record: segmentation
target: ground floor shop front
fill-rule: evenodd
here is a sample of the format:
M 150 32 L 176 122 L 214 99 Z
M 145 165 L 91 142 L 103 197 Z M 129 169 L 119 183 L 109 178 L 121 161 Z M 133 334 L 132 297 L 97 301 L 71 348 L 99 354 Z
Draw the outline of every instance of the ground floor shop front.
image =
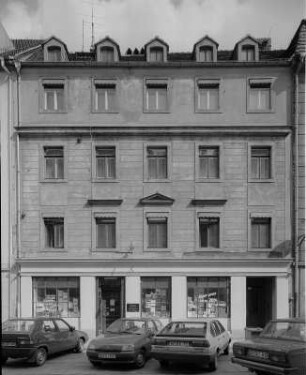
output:
M 172 319 L 199 319 L 208 317 L 217 318 L 231 331 L 234 338 L 244 337 L 246 327 L 263 327 L 270 318 L 289 317 L 289 302 L 290 276 L 287 263 L 274 265 L 239 267 L 240 266 L 224 267 L 194 263 L 166 268 L 165 264 L 156 267 L 150 262 L 141 267 L 131 267 L 123 265 L 114 267 L 107 266 L 62 264 L 56 267 L 55 262 L 41 267 L 28 264 L 21 266 L 20 279 L 20 316 L 61 316 L 77 328 L 87 331 L 91 337 L 103 332 L 115 319 L 122 317 L 155 316 L 165 323 Z

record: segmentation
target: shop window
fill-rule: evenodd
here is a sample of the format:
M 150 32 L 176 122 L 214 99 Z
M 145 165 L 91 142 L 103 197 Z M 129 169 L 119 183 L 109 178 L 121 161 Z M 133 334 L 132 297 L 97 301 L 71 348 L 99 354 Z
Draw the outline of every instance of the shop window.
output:
M 219 248 L 219 242 L 220 222 L 219 224 L 220 219 L 216 217 L 200 217 L 199 220 L 199 232 L 200 248 L 206 248 L 210 247 L 215 248 Z
M 115 147 L 96 147 L 96 177 L 100 179 L 115 179 L 116 177 L 116 151 Z
M 62 61 L 61 47 L 57 46 L 51 46 L 47 48 L 48 54 L 48 61 L 51 62 L 57 62 Z
M 252 218 L 251 221 L 251 238 L 252 248 L 257 249 L 261 249 L 270 248 L 271 246 L 271 218 Z
M 45 247 L 48 248 L 64 248 L 64 218 L 57 217 L 55 218 L 44 218 L 45 232 Z
M 196 110 L 200 112 L 209 112 L 218 111 L 220 107 L 220 84 L 219 80 L 204 80 L 202 79 L 197 81 L 197 99 Z
M 149 112 L 164 112 L 168 111 L 168 82 L 164 80 L 147 80 L 145 87 L 145 110 Z
M 241 60 L 244 61 L 255 61 L 255 46 L 251 45 L 243 45 L 241 49 Z
M 219 147 L 208 147 L 200 146 L 199 149 L 199 178 L 210 179 L 218 179 L 219 177 L 219 170 L 220 166 L 219 159 Z
M 188 303 L 188 318 L 204 318 L 208 317 L 225 318 L 230 318 L 230 278 L 224 277 L 187 277 Z
M 249 79 L 248 96 L 248 110 L 251 111 L 264 112 L 272 110 L 272 80 L 265 79 L 267 80 Z
M 106 249 L 112 249 L 116 248 L 116 218 L 112 217 L 97 217 L 96 219 L 97 231 L 97 248 Z
M 141 277 L 141 303 L 142 309 L 141 311 L 142 317 L 150 317 L 152 316 L 160 318 L 171 318 L 171 282 L 169 277 Z
M 63 179 L 64 177 L 64 151 L 63 147 L 44 147 L 44 153 L 45 167 L 44 171 L 45 179 L 49 179 L 54 180 Z
M 100 57 L 102 62 L 110 63 L 115 61 L 115 52 L 113 47 L 105 46 L 100 48 Z
M 148 233 L 148 248 L 156 249 L 167 248 L 168 246 L 168 238 L 167 231 L 168 233 L 167 222 L 167 218 L 165 217 L 149 217 L 151 216 L 147 217 Z
M 148 170 L 148 179 L 167 179 L 168 175 L 168 166 L 167 147 L 147 147 Z
M 65 87 L 64 82 L 60 81 L 49 82 L 45 81 L 47 82 L 43 82 L 43 110 L 49 112 L 63 112 L 65 108 L 64 107 L 64 91 Z
M 203 46 L 199 48 L 199 61 L 202 62 L 209 62 L 213 61 L 213 47 L 209 46 Z
M 67 318 L 74 317 L 80 317 L 80 283 L 78 277 L 33 277 L 33 315 L 36 316 L 59 317 Z
M 107 82 L 100 81 L 96 81 L 94 85 L 95 90 L 94 95 L 94 110 L 97 112 L 108 112 L 112 113 L 117 111 L 117 102 L 116 87 L 116 83 L 111 81 Z
M 271 147 L 252 147 L 251 150 L 251 177 L 252 179 L 261 180 L 271 179 Z
M 150 62 L 160 62 L 164 61 L 164 49 L 161 47 L 151 47 L 150 50 Z

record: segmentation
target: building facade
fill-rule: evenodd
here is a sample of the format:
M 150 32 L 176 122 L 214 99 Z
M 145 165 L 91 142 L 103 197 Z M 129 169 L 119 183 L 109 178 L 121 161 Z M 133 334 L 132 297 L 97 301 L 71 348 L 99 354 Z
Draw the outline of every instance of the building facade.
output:
M 14 136 L 8 141 L 14 157 L 10 162 L 16 216 L 11 253 L 15 260 L 10 278 L 15 297 L 7 309 L 9 315 L 16 311 L 19 316 L 60 315 L 92 336 L 104 331 L 109 323 L 121 316 L 157 316 L 164 322 L 177 318 L 200 319 L 204 317 L 218 317 L 231 332 L 234 338 L 243 337 L 246 327 L 262 327 L 270 318 L 292 315 L 296 282 L 292 276 L 294 252 L 292 242 L 294 228 L 292 222 L 294 195 L 292 191 L 293 106 L 292 44 L 289 50 L 272 50 L 268 39 L 256 39 L 248 35 L 237 43 L 232 51 L 219 51 L 217 42 L 207 36 L 196 43 L 191 53 L 170 53 L 168 44 L 157 37 L 148 42 L 141 51 L 122 55 L 118 44 L 108 37 L 98 42 L 92 52 L 70 53 L 64 42 L 54 37 L 44 41 L 33 41 L 24 49 L 14 40 L 16 51 L 4 60 L 11 87 L 11 118 L 5 123 Z

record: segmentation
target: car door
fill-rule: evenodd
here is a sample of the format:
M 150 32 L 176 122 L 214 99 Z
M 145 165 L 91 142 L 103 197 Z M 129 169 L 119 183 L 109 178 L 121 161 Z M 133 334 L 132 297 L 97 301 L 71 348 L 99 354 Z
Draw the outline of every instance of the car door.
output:
M 66 350 L 71 349 L 75 347 L 77 343 L 77 338 L 75 333 L 68 324 L 62 319 L 55 319 L 55 323 L 58 329 L 59 333 L 58 337 L 59 339 L 59 345 L 61 349 L 62 350 Z
M 211 335 L 210 342 L 211 346 L 216 350 L 218 347 L 219 349 L 219 339 L 216 328 L 215 323 L 216 322 L 212 321 L 210 323 L 210 337 Z
M 229 339 L 227 332 L 223 326 L 219 321 L 215 321 L 215 324 L 219 327 L 220 333 L 220 341 L 222 345 L 222 350 L 226 349 L 228 345 Z
M 48 347 L 48 352 L 51 354 L 56 352 L 58 348 L 58 329 L 54 323 L 55 322 L 51 319 L 44 319 L 41 326 L 41 333 L 40 335 L 41 341 L 40 343 L 44 342 Z

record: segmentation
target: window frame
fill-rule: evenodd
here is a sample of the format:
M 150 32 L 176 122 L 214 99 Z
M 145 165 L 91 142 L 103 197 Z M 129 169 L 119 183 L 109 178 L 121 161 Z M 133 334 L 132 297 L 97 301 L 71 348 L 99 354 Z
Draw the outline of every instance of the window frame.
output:
M 248 182 L 251 183 L 274 183 L 275 181 L 275 168 L 276 154 L 275 145 L 271 142 L 263 141 L 259 143 L 257 142 L 249 142 L 248 145 Z M 270 148 L 270 178 L 262 179 L 253 178 L 252 175 L 252 149 L 255 148 Z
M 245 43 L 241 45 L 241 61 L 246 62 L 251 62 L 256 61 L 256 48 L 255 44 Z M 249 57 L 250 51 L 252 51 L 253 57 L 251 60 Z M 247 58 L 244 58 L 245 57 Z
M 247 80 L 247 96 L 246 100 L 247 104 L 247 110 L 246 108 L 247 113 L 274 113 L 275 111 L 275 91 L 274 86 L 275 78 L 271 77 L 248 77 Z M 252 108 L 251 105 L 251 95 L 254 90 L 259 90 L 261 87 L 259 86 L 269 86 L 269 88 L 267 87 L 262 87 L 263 90 L 264 89 L 269 89 L 269 100 L 270 104 L 269 108 Z
M 221 78 L 217 77 L 214 78 L 210 77 L 196 77 L 194 83 L 195 90 L 194 93 L 194 109 L 195 113 L 203 114 L 206 113 L 211 114 L 215 113 L 217 114 L 222 113 L 222 95 L 221 95 L 223 91 L 223 81 Z M 206 86 L 207 91 L 209 89 L 217 89 L 218 95 L 218 104 L 217 108 L 200 108 L 199 103 L 200 97 L 200 93 L 203 88 L 204 90 Z
M 149 61 L 155 63 L 160 63 L 165 61 L 165 55 L 164 57 L 165 51 L 165 50 L 164 46 L 155 45 L 150 47 L 149 48 Z M 156 52 L 154 55 L 151 50 L 161 52 L 160 57 L 161 58 L 160 60 L 156 59 Z M 154 58 L 151 57 L 155 56 L 154 57 Z
M 170 215 L 170 211 L 168 210 L 162 209 L 148 210 L 144 209 L 144 220 L 143 218 L 144 226 L 144 252 L 167 252 L 171 251 L 171 230 Z M 165 247 L 150 247 L 149 238 L 149 220 L 160 219 L 158 218 L 164 219 L 166 220 L 167 236 L 167 246 Z
M 40 152 L 39 150 L 40 158 L 40 170 L 39 175 L 40 173 L 40 182 L 43 183 L 55 184 L 60 183 L 65 183 L 67 182 L 68 170 L 68 150 L 65 144 L 60 144 L 57 142 L 41 142 L 40 145 Z M 46 168 L 45 149 L 49 149 L 47 148 L 62 148 L 63 150 L 63 178 L 47 178 L 46 175 Z
M 194 154 L 195 160 L 195 182 L 204 183 L 218 183 L 223 182 L 224 176 L 224 154 L 223 143 L 219 141 L 216 142 L 208 140 L 209 141 L 201 142 L 195 142 L 195 150 Z M 200 172 L 200 150 L 201 146 L 203 148 L 218 148 L 219 154 L 219 177 L 217 178 L 209 178 L 201 177 Z
M 172 162 L 171 145 L 168 143 L 148 143 L 144 142 L 143 156 L 144 164 L 144 182 L 153 183 L 166 182 L 170 182 L 172 174 Z M 167 177 L 165 178 L 150 178 L 149 175 L 149 168 L 148 149 L 151 149 L 149 148 L 156 149 L 161 148 L 165 148 L 167 151 Z
M 105 114 L 112 114 L 119 113 L 118 92 L 118 80 L 115 78 L 109 79 L 93 78 L 92 81 L 92 112 L 94 113 Z M 114 90 L 114 95 L 113 104 L 114 104 L 112 108 L 108 109 L 99 108 L 98 104 L 97 106 L 98 100 L 98 91 L 96 91 L 100 89 L 103 90 L 108 93 L 107 89 L 108 90 Z M 101 85 L 101 88 L 97 87 Z
M 218 252 L 222 251 L 223 247 L 223 232 L 224 234 L 223 225 L 223 210 L 221 211 L 211 210 L 201 208 L 203 209 L 196 209 L 195 222 L 195 251 L 200 252 L 208 252 L 212 251 L 214 252 Z M 217 247 L 209 246 L 205 247 L 201 247 L 200 219 L 207 218 L 218 219 L 219 224 L 218 233 L 219 236 L 218 241 L 219 246 Z
M 99 49 L 99 62 L 110 64 L 115 62 L 116 60 L 116 56 L 115 47 L 111 45 L 103 45 L 103 44 L 98 47 Z M 112 53 L 111 57 L 113 58 L 109 59 L 109 54 L 110 50 Z M 105 56 L 105 52 L 107 51 L 107 53 Z M 106 55 L 106 59 L 105 57 Z
M 215 46 L 207 44 L 203 44 L 198 47 L 198 61 L 201 62 L 213 62 L 214 60 L 214 52 Z M 208 50 L 211 54 L 210 59 L 207 59 L 207 54 Z M 201 52 L 204 51 L 204 54 Z M 204 57 L 204 59 L 201 58 Z
M 120 172 L 119 165 L 120 167 L 119 160 L 120 154 L 119 149 L 119 145 L 118 143 L 110 142 L 101 142 L 97 141 L 99 142 L 92 142 L 92 150 L 91 148 L 92 156 L 92 173 L 91 171 L 92 176 L 91 178 L 93 183 L 116 183 L 120 181 Z M 115 148 L 115 177 L 113 178 L 109 178 L 97 177 L 97 157 L 96 152 L 97 148 Z
M 92 252 L 110 252 L 112 253 L 120 251 L 120 225 L 120 218 L 119 211 L 117 210 L 112 209 L 112 210 L 103 211 L 99 210 L 94 210 L 93 215 L 92 245 Z M 108 247 L 106 248 L 98 247 L 98 235 L 97 220 L 99 220 L 100 219 L 115 219 L 115 247 Z
M 52 213 L 48 214 L 44 214 L 42 217 L 42 235 L 43 247 L 44 251 L 58 252 L 62 252 L 65 251 L 66 247 L 67 238 L 66 234 L 67 231 L 65 223 L 65 216 L 62 214 Z M 63 239 L 62 237 L 63 246 L 61 247 L 52 247 L 48 246 L 47 241 L 48 234 L 46 225 L 46 221 L 52 221 L 56 222 L 58 220 L 62 221 L 63 228 L 62 231 Z
M 170 79 L 168 78 L 157 77 L 153 78 L 145 78 L 144 81 L 143 103 L 143 112 L 146 113 L 170 113 L 170 104 L 171 98 L 170 91 L 171 93 L 170 86 Z M 160 109 L 158 108 L 151 109 L 148 104 L 149 98 L 149 93 L 148 89 L 150 89 L 150 87 L 151 85 L 154 90 L 154 86 L 155 87 L 157 91 L 159 88 L 164 87 L 166 91 L 166 104 L 165 108 Z
M 143 288 L 143 281 L 151 281 L 152 279 L 152 286 L 150 289 L 153 290 L 153 289 L 157 290 L 157 281 L 167 281 L 167 283 L 168 297 L 166 294 L 166 304 L 169 308 L 168 314 L 165 315 L 167 316 L 152 315 L 161 319 L 171 319 L 172 315 L 172 280 L 170 276 L 141 276 L 140 279 L 140 315 L 141 317 L 145 317 L 152 316 L 151 312 L 144 312 L 143 310 L 143 306 L 146 306 L 145 301 L 143 297 L 146 294 L 142 291 L 149 288 Z M 155 288 L 153 288 L 154 285 Z M 156 297 L 155 300 L 156 302 Z
M 251 210 L 249 212 L 249 226 L 248 230 L 249 236 L 248 247 L 249 251 L 259 252 L 263 252 L 270 251 L 274 248 L 275 244 L 274 233 L 275 235 L 275 215 L 273 211 L 267 211 L 263 209 L 261 210 L 255 210 L 257 211 Z M 269 241 L 270 243 L 270 247 L 258 247 L 260 248 L 253 247 L 252 238 L 252 221 L 256 220 L 260 220 L 258 219 L 269 219 L 270 221 L 270 237 Z
M 63 61 L 63 58 L 62 47 L 58 45 L 49 45 L 46 47 L 47 51 L 47 61 L 50 62 L 59 62 Z M 59 55 L 58 53 L 54 54 L 51 52 L 50 54 L 50 50 L 51 50 L 59 52 Z M 54 60 L 49 58 L 55 56 L 56 54 L 57 59 Z
M 51 78 L 41 78 L 39 81 L 40 88 L 39 103 L 39 112 L 41 113 L 48 114 L 60 114 L 67 113 L 67 104 L 68 94 L 67 96 L 68 88 L 68 81 L 67 79 L 63 77 L 58 77 L 60 78 L 49 79 Z M 62 86 L 63 94 L 63 108 L 59 109 L 48 109 L 46 106 L 46 90 L 48 90 L 48 86 L 50 86 L 50 90 L 55 90 L 57 90 L 56 86 L 61 86 Z M 52 86 L 56 87 L 53 89 Z

